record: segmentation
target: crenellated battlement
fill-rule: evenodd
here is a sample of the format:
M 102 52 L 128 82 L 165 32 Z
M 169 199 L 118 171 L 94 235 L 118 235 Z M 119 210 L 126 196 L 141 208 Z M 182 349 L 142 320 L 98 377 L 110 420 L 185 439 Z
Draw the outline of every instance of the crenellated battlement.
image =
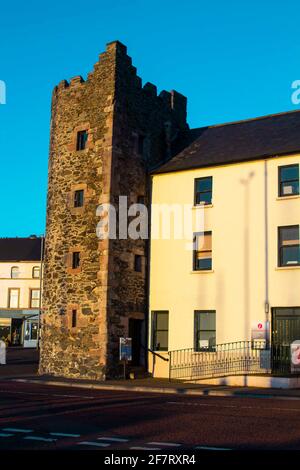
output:
M 145 97 L 145 99 L 151 99 L 159 105 L 161 102 L 178 120 L 182 126 L 186 120 L 186 113 L 187 101 L 186 97 L 174 90 L 169 91 L 163 90 L 158 94 L 157 88 L 154 84 L 147 82 L 143 85 L 141 77 L 138 76 L 137 69 L 132 63 L 132 59 L 127 53 L 127 47 L 117 40 L 106 44 L 106 51 L 99 54 L 99 60 L 95 63 L 92 71 L 88 73 L 86 81 L 79 75 L 74 77 L 69 80 L 62 80 L 54 89 L 54 94 L 71 93 L 74 89 L 78 90 L 83 89 L 88 84 L 108 76 L 109 73 L 114 74 L 116 85 L 124 89 L 123 94 L 133 90 Z

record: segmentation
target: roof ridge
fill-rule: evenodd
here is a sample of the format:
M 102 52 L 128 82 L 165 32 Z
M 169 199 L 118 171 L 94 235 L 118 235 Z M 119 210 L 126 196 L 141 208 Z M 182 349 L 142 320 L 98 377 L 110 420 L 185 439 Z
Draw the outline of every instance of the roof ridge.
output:
M 259 121 L 264 120 L 262 119 L 267 119 L 279 116 L 283 116 L 289 114 L 294 114 L 300 113 L 300 109 L 295 109 L 291 111 L 282 111 L 281 113 L 267 114 L 266 114 L 262 116 L 258 116 L 253 118 L 241 119 L 238 121 L 234 121 L 226 122 L 219 124 L 213 124 L 209 126 L 197 127 L 195 128 L 198 129 L 203 129 L 203 127 L 207 127 L 209 129 L 216 127 L 229 126 L 231 126 L 235 124 L 240 124 L 244 122 Z
M 242 120 L 235 121 L 231 121 L 223 123 L 203 126 L 190 129 L 192 131 L 194 130 L 207 129 L 226 126 L 255 121 L 271 118 L 279 116 L 291 114 L 296 113 L 294 114 L 300 113 L 300 109 L 296 109 L 298 110 L 294 110 L 277 113 L 269 114 L 252 118 L 240 119 Z

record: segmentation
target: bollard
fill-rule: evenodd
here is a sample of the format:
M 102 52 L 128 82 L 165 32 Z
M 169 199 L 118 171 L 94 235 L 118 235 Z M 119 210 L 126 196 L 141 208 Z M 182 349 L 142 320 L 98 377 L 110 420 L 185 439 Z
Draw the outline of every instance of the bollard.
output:
M 0 365 L 5 365 L 6 363 L 6 345 L 4 341 L 0 341 Z

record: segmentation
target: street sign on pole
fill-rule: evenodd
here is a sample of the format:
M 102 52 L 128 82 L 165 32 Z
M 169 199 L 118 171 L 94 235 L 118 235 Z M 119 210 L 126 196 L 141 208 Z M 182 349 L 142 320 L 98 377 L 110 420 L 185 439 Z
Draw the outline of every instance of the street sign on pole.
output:
M 123 361 L 123 360 L 130 361 L 132 360 L 132 339 L 130 338 L 120 337 L 120 360 Z
M 267 321 L 256 321 L 252 323 L 251 328 L 251 335 L 252 347 L 255 349 L 259 349 L 267 347 L 269 340 L 270 323 Z
M 120 361 L 123 362 L 123 373 L 124 381 L 126 378 L 126 366 L 127 362 L 132 360 L 132 339 L 130 338 L 120 337 L 120 348 L 119 346 L 120 352 L 119 350 L 120 356 Z

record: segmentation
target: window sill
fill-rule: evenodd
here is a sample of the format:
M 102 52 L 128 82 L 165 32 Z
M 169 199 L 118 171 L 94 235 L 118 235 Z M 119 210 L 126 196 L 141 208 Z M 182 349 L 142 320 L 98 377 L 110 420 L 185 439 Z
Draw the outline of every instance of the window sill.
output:
M 195 205 L 191 208 L 195 210 L 204 208 L 205 209 L 211 208 L 215 206 L 212 204 L 197 204 L 199 205 Z
M 80 150 L 75 148 L 74 150 L 73 148 L 73 152 L 76 154 L 74 155 L 80 155 L 88 153 L 88 151 L 91 149 L 87 146 L 86 148 Z
M 82 269 L 80 268 L 67 268 L 67 273 L 72 275 L 76 275 L 81 273 Z
M 296 265 L 294 266 L 288 266 L 276 267 L 275 270 L 278 271 L 293 270 L 298 270 L 300 269 L 300 265 Z
M 300 197 L 300 195 L 292 195 L 288 196 L 279 196 L 275 199 L 279 201 L 284 200 L 295 199 L 299 199 Z
M 189 273 L 191 274 L 205 274 L 214 273 L 214 270 L 194 270 Z
M 72 215 L 76 216 L 81 215 L 83 214 L 85 210 L 85 206 L 82 206 L 78 207 L 71 207 L 70 210 L 71 215 Z

